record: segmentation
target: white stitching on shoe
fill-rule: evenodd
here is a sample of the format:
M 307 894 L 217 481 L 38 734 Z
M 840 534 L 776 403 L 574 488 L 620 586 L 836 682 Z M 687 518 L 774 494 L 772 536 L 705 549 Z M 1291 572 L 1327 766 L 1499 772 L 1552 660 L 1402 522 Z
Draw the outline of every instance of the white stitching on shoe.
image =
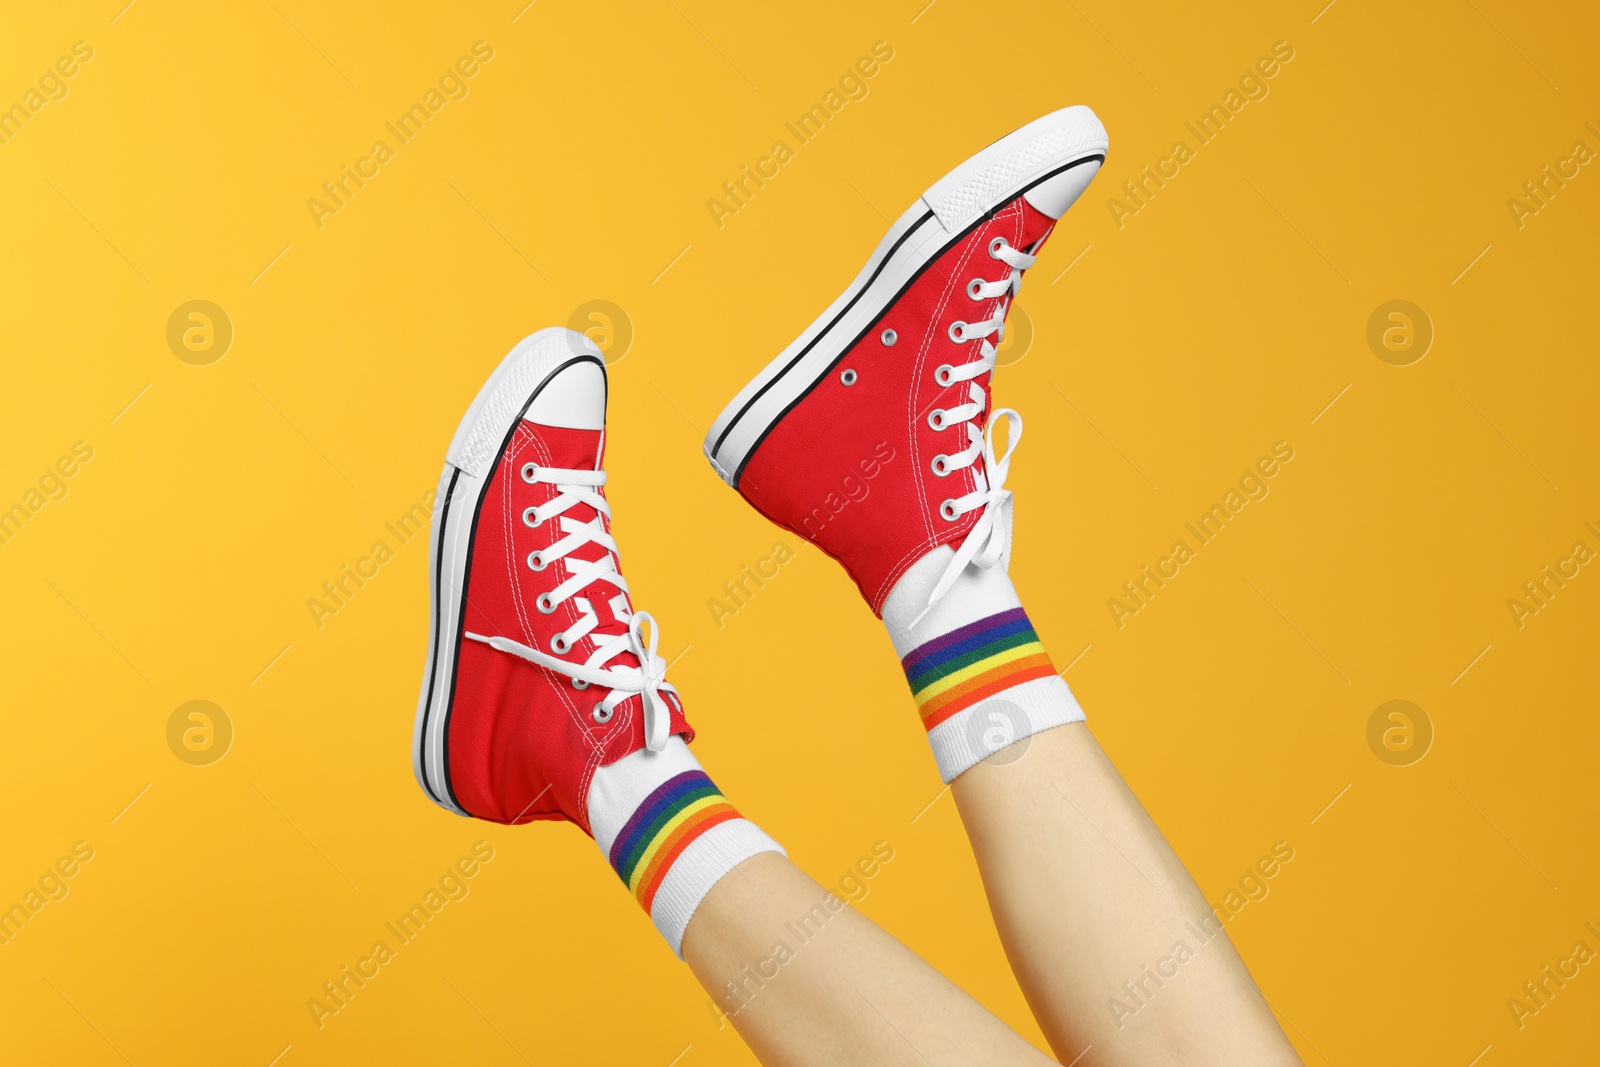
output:
M 535 465 L 532 477 L 515 474 L 524 481 L 555 486 L 556 497 L 533 508 L 537 522 L 558 521 L 563 536 L 540 554 L 567 576 L 541 598 L 550 600 L 553 611 L 569 600 L 580 610 L 561 635 L 575 643 L 593 632 L 598 620 L 587 598 L 579 596 L 597 581 L 616 588 L 618 595 L 612 602 L 617 619 L 628 627 L 623 634 L 593 634 L 594 651 L 580 664 L 499 635 L 489 636 L 468 631 L 462 635 L 555 672 L 610 690 L 594 709 L 609 722 L 616 707 L 636 695 L 642 699 L 647 748 L 660 751 L 669 737 L 676 688 L 665 681 L 666 659 L 658 654 L 659 627 L 649 613 L 626 611 L 627 583 L 616 566 L 616 544 L 607 526 L 611 508 L 600 491 L 606 481 L 605 471 L 557 468 L 547 462 Z M 508 533 L 506 548 L 514 603 L 529 642 L 535 641 L 522 599 L 515 551 Z M 573 551 L 591 543 L 606 549 L 601 560 L 568 558 Z M 597 513 L 593 521 L 581 522 L 563 514 L 580 503 Z M 624 652 L 632 654 L 640 666 L 606 666 Z M 530 443 L 541 460 L 549 459 L 536 435 L 529 434 Z M 515 511 L 510 502 L 510 476 L 504 479 L 506 515 Z M 520 441 L 511 451 L 509 470 L 519 467 Z M 631 722 L 630 712 L 619 726 Z
M 976 380 L 994 372 L 998 348 L 989 339 L 992 335 L 1003 341 L 1006 315 L 1020 285 L 1022 273 L 1035 263 L 1035 256 L 1017 249 L 1005 235 L 994 235 L 985 242 L 987 255 L 1010 268 L 1005 279 L 997 281 L 980 278 L 961 288 L 969 293 L 975 288 L 986 299 L 996 299 L 987 320 L 965 323 L 960 344 L 980 341 L 980 358 L 955 367 L 950 383 L 969 382 L 967 403 L 945 409 L 944 426 L 965 426 L 969 441 L 961 453 L 944 453 L 949 470 L 970 468 L 975 487 L 963 496 L 947 498 L 941 505 L 940 516 L 950 523 L 958 522 L 963 514 L 981 511 L 929 596 L 927 605 L 911 624 L 913 628 L 950 589 L 970 562 L 984 568 L 1008 565 L 1011 550 L 1012 494 L 1003 485 L 1012 455 L 1022 433 L 1022 417 L 1012 408 L 991 408 L 989 396 Z M 1003 415 L 1007 420 L 1007 442 L 1003 458 L 997 458 L 993 439 L 996 422 Z M 1019 241 L 1025 214 L 1018 210 L 1013 231 Z M 975 420 L 987 408 L 991 409 L 981 429 Z M 980 457 L 985 461 L 981 470 L 974 466 Z M 963 272 L 958 270 L 949 277 L 951 282 Z M 938 305 L 944 311 L 948 297 Z

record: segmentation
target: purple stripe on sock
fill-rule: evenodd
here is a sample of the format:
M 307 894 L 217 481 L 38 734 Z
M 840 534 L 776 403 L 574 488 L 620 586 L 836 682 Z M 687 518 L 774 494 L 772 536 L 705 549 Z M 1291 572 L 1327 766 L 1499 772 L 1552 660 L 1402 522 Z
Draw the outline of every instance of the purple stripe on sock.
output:
M 613 867 L 617 867 L 620 859 L 626 852 L 630 840 L 642 825 L 652 819 L 657 806 L 678 788 L 691 785 L 701 779 L 710 780 L 703 770 L 692 770 L 683 772 L 660 785 L 640 804 L 614 840 L 610 858 Z
M 966 640 L 987 629 L 1026 618 L 1025 609 L 1018 607 L 974 622 L 934 639 L 919 646 L 903 658 L 902 665 L 908 675 L 914 673 L 922 660 L 951 646 Z

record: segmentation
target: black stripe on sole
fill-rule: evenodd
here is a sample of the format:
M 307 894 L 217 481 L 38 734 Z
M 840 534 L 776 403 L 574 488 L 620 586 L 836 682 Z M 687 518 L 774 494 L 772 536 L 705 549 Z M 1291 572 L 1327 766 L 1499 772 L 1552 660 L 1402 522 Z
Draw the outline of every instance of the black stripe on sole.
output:
M 711 453 L 715 454 L 727 437 L 753 405 L 819 343 L 823 340 L 840 320 L 852 310 L 891 261 L 899 248 L 929 220 L 935 217 L 930 209 L 913 224 L 895 243 L 882 259 L 872 274 L 847 304 L 818 335 L 790 360 L 788 364 L 751 397 L 741 408 L 713 445 Z
M 422 722 L 419 734 L 421 777 L 426 793 L 439 805 L 443 802 L 429 780 L 428 765 L 428 722 L 431 714 L 442 630 L 440 623 L 440 604 L 443 585 L 443 544 L 435 546 L 435 577 L 433 603 L 433 646 L 428 665 L 427 694 L 422 711 Z M 439 527 L 441 543 L 448 524 L 450 507 L 461 472 L 459 468 L 452 468 L 452 474 L 441 509 Z
M 441 727 L 441 769 L 447 798 L 458 809 L 475 818 L 457 799 L 450 774 L 449 734 L 459 676 L 459 659 L 464 636 L 465 618 L 473 557 L 482 504 L 493 476 L 527 410 L 549 382 L 562 371 L 581 362 L 589 362 L 599 364 L 608 394 L 609 388 L 603 360 L 587 355 L 581 355 L 559 364 L 550 370 L 530 394 L 511 423 L 503 439 L 474 508 L 467 541 L 467 552 L 463 569 L 455 646 L 452 652 L 452 665 L 449 696 L 444 709 L 444 717 Z M 431 694 L 437 671 L 437 649 L 429 676 L 430 704 L 424 711 L 425 717 L 431 709 Z M 425 719 L 423 737 L 423 769 L 426 778 L 427 736 Z M 441 545 L 438 557 L 441 577 L 443 555 Z M 460 474 L 459 468 L 452 480 L 451 490 Z M 448 516 L 441 514 L 441 532 Z M 435 604 L 436 618 L 440 607 Z
M 733 474 L 731 484 L 736 490 L 743 471 L 774 428 L 804 399 L 817 387 L 861 340 L 874 329 L 888 309 L 898 302 L 940 257 L 967 238 L 976 228 L 991 220 L 998 212 L 1037 185 L 1071 169 L 1090 162 L 1104 162 L 1104 152 L 1078 158 L 1037 178 L 987 210 L 928 258 L 893 296 L 885 302 L 878 315 L 847 344 L 842 347 L 838 356 L 768 424 L 746 452 Z M 789 373 L 804 353 L 800 354 L 752 398 L 724 431 L 719 441 L 724 440 L 757 399 Z M 809 351 L 828 334 L 825 329 L 804 351 Z M 907 233 L 907 237 L 930 216 L 931 212 Z M 870 286 L 870 280 L 856 297 L 863 295 Z M 892 256 L 892 252 L 880 265 L 880 271 Z

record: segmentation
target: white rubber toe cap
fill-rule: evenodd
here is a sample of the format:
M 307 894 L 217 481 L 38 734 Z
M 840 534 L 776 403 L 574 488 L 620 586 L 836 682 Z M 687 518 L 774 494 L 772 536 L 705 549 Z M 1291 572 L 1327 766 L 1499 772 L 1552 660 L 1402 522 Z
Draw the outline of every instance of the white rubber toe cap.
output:
M 1059 219 L 1084 191 L 1101 166 L 1100 161 L 1089 161 L 1065 171 L 1028 190 L 1024 195 L 1029 204 L 1050 218 Z
M 1019 189 L 1035 190 L 1049 188 L 1050 192 L 1038 197 L 1028 195 L 1029 202 L 1051 217 L 1058 217 L 1077 196 L 1096 166 L 1086 158 L 1105 155 L 1108 144 L 1105 128 L 1089 107 L 1077 104 L 1046 115 L 996 141 L 940 179 L 923 195 L 923 201 L 949 233 L 961 232 L 978 217 L 1014 196 Z M 1063 173 L 1087 168 L 1087 174 L 1059 182 Z
M 606 379 L 603 365 L 588 358 L 570 364 L 550 378 L 534 399 L 524 415 L 524 420 L 548 426 L 601 431 L 605 425 Z
M 446 462 L 477 478 L 487 478 L 519 414 L 546 425 L 591 429 L 603 429 L 605 402 L 605 373 L 602 353 L 586 336 L 566 328 L 550 327 L 530 335 L 515 345 L 481 388 L 457 430 L 446 455 Z

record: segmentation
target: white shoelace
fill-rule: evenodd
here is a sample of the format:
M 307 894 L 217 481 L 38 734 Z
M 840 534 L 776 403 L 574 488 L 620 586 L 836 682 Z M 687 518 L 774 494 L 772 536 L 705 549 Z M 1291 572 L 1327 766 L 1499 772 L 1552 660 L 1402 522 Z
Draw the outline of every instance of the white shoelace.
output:
M 997 299 L 987 320 L 951 323 L 950 337 L 958 343 L 980 339 L 980 358 L 957 367 L 945 363 L 934 374 L 938 384 L 945 387 L 968 381 L 967 402 L 947 409 L 934 409 L 929 415 L 929 424 L 936 431 L 963 422 L 967 432 L 967 447 L 958 453 L 933 457 L 933 472 L 940 477 L 974 465 L 981 455 L 983 468 L 973 470 L 977 488 L 964 496 L 943 501 L 939 512 L 946 521 L 954 522 L 967 513 L 981 509 L 981 515 L 931 592 L 927 605 L 912 623 L 913 628 L 948 593 L 969 563 L 986 568 L 1009 565 L 1012 530 L 1012 493 L 1003 487 L 1011 458 L 1022 434 L 1022 421 L 1018 412 L 1009 408 L 994 409 L 982 427 L 975 420 L 985 407 L 986 395 L 975 379 L 994 371 L 998 348 L 988 338 L 1003 341 L 1008 305 L 1019 290 L 1023 271 L 1035 265 L 1036 257 L 1012 247 L 1002 236 L 990 241 L 989 256 L 1011 268 L 1005 278 L 994 282 L 975 277 L 967 284 L 967 296 L 974 301 Z M 997 457 L 993 440 L 996 420 L 1002 416 L 1007 418 L 1007 443 L 1002 457 Z
M 598 581 L 618 590 L 608 603 L 616 619 L 628 626 L 623 634 L 596 636 L 595 650 L 581 665 L 501 636 L 489 636 L 468 632 L 465 636 L 570 678 L 575 689 L 596 685 L 611 690 L 593 709 L 591 716 L 598 724 L 609 721 L 618 705 L 635 695 L 642 697 L 646 747 L 661 752 L 669 737 L 671 708 L 665 694 L 678 695 L 675 687 L 665 681 L 666 659 L 658 654 L 659 627 L 648 612 L 630 612 L 627 582 L 616 567 L 616 542 L 604 526 L 612 511 L 598 489 L 606 483 L 605 471 L 542 467 L 526 462 L 519 473 L 525 483 L 554 485 L 559 492 L 550 502 L 523 510 L 522 523 L 533 528 L 558 517 L 563 536 L 549 547 L 529 553 L 525 563 L 536 572 L 558 563 L 565 579 L 536 600 L 535 608 L 547 615 L 571 598 L 581 613 L 578 621 L 550 639 L 551 652 L 564 654 L 600 624 L 591 599 L 579 594 Z M 606 549 L 603 558 L 592 561 L 566 558 L 575 550 L 591 543 Z M 586 523 L 563 514 L 580 502 L 598 512 L 594 519 Z M 605 666 L 624 651 L 633 654 L 642 666 Z

